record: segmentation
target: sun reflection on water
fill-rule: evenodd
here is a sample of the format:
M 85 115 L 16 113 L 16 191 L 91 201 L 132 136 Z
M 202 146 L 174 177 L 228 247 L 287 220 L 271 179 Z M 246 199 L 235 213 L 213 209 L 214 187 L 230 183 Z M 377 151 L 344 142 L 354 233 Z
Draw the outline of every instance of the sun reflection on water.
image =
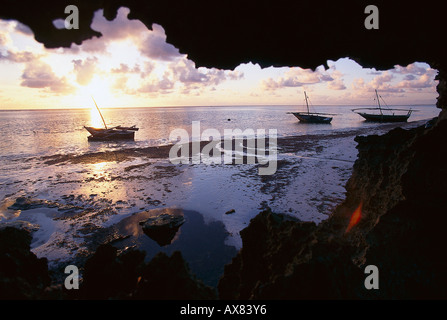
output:
M 79 191 L 81 194 L 93 196 L 96 200 L 103 199 L 102 202 L 111 204 L 120 201 L 125 203 L 128 199 L 126 187 L 121 180 L 119 175 L 113 173 L 116 168 L 116 162 L 105 161 L 91 164 L 86 167 L 86 175 L 83 183 Z

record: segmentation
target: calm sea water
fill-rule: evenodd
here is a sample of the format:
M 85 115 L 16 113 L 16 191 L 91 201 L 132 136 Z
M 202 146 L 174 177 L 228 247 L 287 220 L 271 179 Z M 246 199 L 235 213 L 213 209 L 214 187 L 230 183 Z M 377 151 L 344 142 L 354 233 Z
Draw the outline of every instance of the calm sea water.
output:
M 217 129 L 223 135 L 225 129 L 253 129 L 256 133 L 256 129 L 276 129 L 278 136 L 284 136 L 327 133 L 337 130 L 343 130 L 360 127 L 374 126 L 376 124 L 364 122 L 360 116 L 351 111 L 352 107 L 348 106 L 319 106 L 317 111 L 337 114 L 330 125 L 320 124 L 302 124 L 289 112 L 303 111 L 301 107 L 291 106 L 233 106 L 229 107 L 184 107 L 102 109 L 107 126 L 122 125 L 126 126 L 135 125 L 141 129 L 136 134 L 134 142 L 87 142 L 88 132 L 82 127 L 91 125 L 102 126 L 98 111 L 88 109 L 54 110 L 0 110 L 0 165 L 9 160 L 43 155 L 90 152 L 130 147 L 142 147 L 166 144 L 170 142 L 169 137 L 172 130 L 182 128 L 191 133 L 192 121 L 200 121 L 201 132 L 208 128 Z M 439 114 L 439 109 L 432 105 L 412 106 L 412 108 L 419 111 L 412 114 L 409 121 L 414 121 L 433 118 Z

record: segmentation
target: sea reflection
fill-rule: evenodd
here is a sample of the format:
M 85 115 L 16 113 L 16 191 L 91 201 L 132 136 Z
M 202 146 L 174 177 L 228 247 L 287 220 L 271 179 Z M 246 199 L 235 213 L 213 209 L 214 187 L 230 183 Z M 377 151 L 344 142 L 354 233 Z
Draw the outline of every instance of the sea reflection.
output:
M 162 208 L 158 209 L 154 209 L 140 212 L 136 213 L 131 216 L 126 218 L 119 222 L 116 226 L 120 234 L 127 236 L 139 237 L 144 235 L 143 228 L 138 224 L 141 222 L 160 215 L 164 214 L 174 216 L 183 216 L 184 214 L 182 209 L 176 208 Z M 171 241 L 171 244 L 177 240 L 181 231 L 180 227 Z
M 222 222 L 216 221 L 205 223 L 203 215 L 195 211 L 186 210 L 175 207 L 169 207 L 149 210 L 137 213 L 125 218 L 113 226 L 113 231 L 120 235 L 120 240 L 114 241 L 114 245 L 119 249 L 132 248 L 146 252 L 146 261 L 150 261 L 158 252 L 163 252 L 170 256 L 175 251 L 180 251 L 186 261 L 194 274 L 208 285 L 216 286 L 226 264 L 228 264 L 237 252 L 236 247 L 225 245 L 225 240 L 228 235 Z M 160 246 L 158 243 L 143 232 L 140 222 L 146 220 L 150 217 L 159 215 L 164 213 L 178 215 L 183 215 L 186 221 L 178 230 L 174 238 L 169 245 Z
M 108 203 L 117 202 L 126 203 L 128 199 L 126 185 L 119 179 L 119 175 L 114 173 L 117 169 L 118 166 L 116 162 L 105 161 L 86 165 L 85 164 L 83 172 L 83 182 L 78 192 L 91 197 L 99 197 L 103 198 L 103 201 Z

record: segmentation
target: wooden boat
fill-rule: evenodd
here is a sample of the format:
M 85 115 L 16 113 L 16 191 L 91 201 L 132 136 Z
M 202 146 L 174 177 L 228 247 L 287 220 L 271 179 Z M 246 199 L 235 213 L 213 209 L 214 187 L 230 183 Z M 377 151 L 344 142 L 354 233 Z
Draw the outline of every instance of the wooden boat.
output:
M 87 137 L 89 141 L 93 141 L 116 140 L 134 140 L 135 131 L 140 130 L 134 126 L 130 127 L 124 127 L 120 126 L 108 128 L 101 128 L 89 127 L 83 126 L 91 135 Z
M 287 112 L 292 114 L 297 118 L 298 118 L 300 122 L 309 123 L 319 123 L 328 124 L 334 119 L 330 116 L 334 114 L 330 114 L 320 113 L 314 112 L 310 112 L 308 100 L 308 97 L 305 91 L 304 92 L 307 109 L 307 112 Z
M 378 108 L 360 108 L 352 109 L 353 112 L 355 112 L 361 116 L 367 121 L 374 122 L 406 122 L 411 115 L 415 110 L 409 109 L 404 109 L 382 108 L 380 102 L 380 98 L 376 89 L 375 91 L 376 95 L 378 104 Z M 366 111 L 367 110 L 372 110 L 379 111 L 374 113 Z M 386 111 L 386 113 L 383 112 Z M 395 112 L 398 111 L 398 113 Z
M 105 128 L 101 128 L 89 127 L 83 126 L 91 135 L 87 137 L 89 141 L 103 141 L 124 140 L 134 140 L 135 132 L 139 130 L 135 125 L 129 127 L 117 126 L 108 128 L 103 117 L 101 112 L 95 101 L 92 96 L 92 98 L 99 113 L 104 124 Z

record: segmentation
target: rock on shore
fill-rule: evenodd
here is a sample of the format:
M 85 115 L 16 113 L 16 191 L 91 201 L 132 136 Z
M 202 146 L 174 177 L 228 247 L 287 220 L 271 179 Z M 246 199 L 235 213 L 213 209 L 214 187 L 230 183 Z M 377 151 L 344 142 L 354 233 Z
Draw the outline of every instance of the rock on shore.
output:
M 46 258 L 38 258 L 30 250 L 30 246 L 32 238 L 30 232 L 25 229 L 20 229 L 13 227 L 0 228 L 0 300 L 13 299 L 38 299 L 44 296 L 44 291 L 50 284 L 50 277 L 48 271 L 48 262 Z
M 108 244 L 101 245 L 92 257 L 86 261 L 83 282 L 78 296 L 83 299 L 135 299 L 166 300 L 189 299 L 216 299 L 215 293 L 213 289 L 205 285 L 192 274 L 179 251 L 174 252 L 170 258 L 160 251 L 148 264 L 144 263 L 144 251 L 132 250 L 119 255 L 117 249 Z
M 370 298 L 391 299 L 447 299 L 447 284 L 445 250 L 446 241 L 444 228 L 447 222 L 447 171 L 438 151 L 447 144 L 447 120 L 442 120 L 432 127 L 421 127 L 409 130 L 395 129 L 382 136 L 357 137 L 359 155 L 352 175 L 347 184 L 347 196 L 345 201 L 337 207 L 331 217 L 317 226 L 313 224 L 287 220 L 282 216 L 266 210 L 253 219 L 248 227 L 241 232 L 243 247 L 227 268 L 218 286 L 220 298 L 227 299 L 366 299 Z M 376 265 L 379 270 L 380 290 L 367 290 L 364 285 L 365 275 L 364 270 L 366 265 Z M 361 203 L 361 211 L 358 223 L 347 229 L 353 214 Z
M 178 231 L 181 226 L 186 221 L 182 214 L 163 213 L 156 216 L 140 222 L 140 224 L 145 234 L 155 241 L 161 246 L 167 245 L 171 243 Z
M 17 300 L 28 299 L 137 299 L 165 300 L 180 299 L 216 299 L 216 294 L 214 289 L 205 285 L 192 274 L 187 264 L 178 250 L 170 257 L 160 252 L 148 263 L 144 262 L 145 252 L 137 250 L 132 250 L 119 254 L 117 249 L 109 244 L 99 246 L 94 255 L 87 260 L 81 271 L 83 275 L 80 281 L 79 290 L 67 290 L 63 287 L 63 283 L 52 284 L 48 268 L 48 262 L 46 258 L 37 258 L 30 250 L 31 235 L 27 230 L 10 227 L 0 229 L 0 299 L 4 300 L 11 299 Z

